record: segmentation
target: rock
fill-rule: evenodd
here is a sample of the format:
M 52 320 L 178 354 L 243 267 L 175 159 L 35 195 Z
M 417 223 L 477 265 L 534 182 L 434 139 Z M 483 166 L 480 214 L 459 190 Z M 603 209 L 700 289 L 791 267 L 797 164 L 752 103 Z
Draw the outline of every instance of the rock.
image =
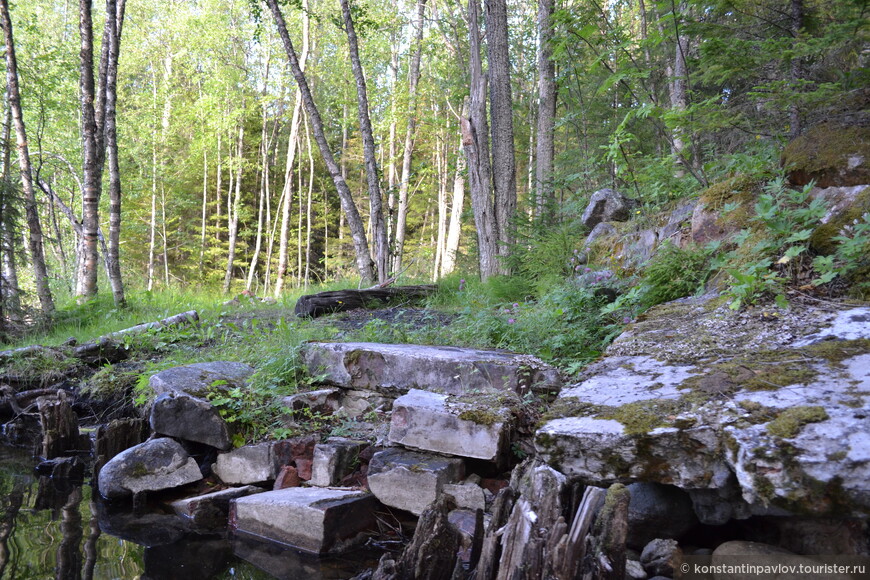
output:
M 431 390 L 457 395 L 490 389 L 521 392 L 534 388 L 549 390 L 561 385 L 558 372 L 534 357 L 497 350 L 467 349 L 443 346 L 425 346 L 400 344 L 308 342 L 302 346 L 302 360 L 313 375 L 324 376 L 327 382 L 345 388 L 373 390 L 392 397 L 400 395 L 413 388 Z
M 639 561 L 630 559 L 626 561 L 626 572 L 625 576 L 626 580 L 647 580 L 648 575 Z
M 117 455 L 104 466 L 99 475 L 99 488 L 102 495 L 107 498 L 114 498 L 127 496 L 145 491 L 159 491 L 185 485 L 202 479 L 202 475 L 196 461 L 190 457 L 180 444 L 169 438 L 161 438 L 144 442 Z
M 276 474 L 285 466 L 290 465 L 295 465 L 299 474 L 302 479 L 310 479 L 311 468 L 315 446 L 320 440 L 319 436 L 315 435 L 309 435 L 273 442 L 271 453 Z
M 363 441 L 356 441 L 339 437 L 330 437 L 326 443 L 316 445 L 314 449 L 313 463 L 309 483 L 314 486 L 327 487 L 339 483 L 341 479 L 350 474 L 360 465 L 360 453 L 367 443 Z
M 691 298 L 653 307 L 610 346 L 604 359 L 587 367 L 582 382 L 563 389 L 554 407 L 555 417 L 537 428 L 535 446 L 539 456 L 568 477 L 590 484 L 653 482 L 677 486 L 689 492 L 697 514 L 705 524 L 721 524 L 731 518 L 801 514 L 822 517 L 866 517 L 870 507 L 870 383 L 870 309 L 852 307 L 834 313 L 807 307 L 766 316 L 759 312 L 729 313 L 727 305 L 715 306 L 706 298 Z
M 861 220 L 862 216 L 870 211 L 870 185 L 857 185 L 849 187 L 839 187 L 813 188 L 810 193 L 813 199 L 822 199 L 828 208 L 825 215 L 813 232 L 809 240 L 811 249 L 816 253 L 826 255 L 834 253 L 838 244 L 833 238 L 840 235 L 845 226 L 853 226 L 855 220 Z
M 293 487 L 299 487 L 302 481 L 298 473 L 297 467 L 288 465 L 281 468 L 281 469 L 277 476 L 273 486 L 273 490 L 278 490 Z
M 263 492 L 263 489 L 255 486 L 245 486 L 237 488 L 231 488 L 201 495 L 182 499 L 172 502 L 171 506 L 175 513 L 189 520 L 197 529 L 217 529 L 226 528 L 230 501 L 245 496 Z
M 836 554 L 842 556 L 867 555 L 870 550 L 866 539 L 870 536 L 870 522 L 865 518 L 843 519 L 807 517 L 759 517 L 753 519 L 753 525 L 747 532 L 744 539 L 779 546 L 797 554 L 819 555 L 824 554 Z
M 406 447 L 464 457 L 496 461 L 501 458 L 507 445 L 510 420 L 510 410 L 498 406 L 497 402 L 482 398 L 474 402 L 467 402 L 448 396 L 412 388 L 409 393 L 395 400 L 391 417 L 390 440 Z
M 379 505 L 375 497 L 367 492 L 348 490 L 297 487 L 263 493 L 233 500 L 230 509 L 230 527 L 235 532 L 242 532 L 294 547 L 308 552 L 324 554 L 342 552 L 362 542 L 375 525 L 375 513 Z
M 272 455 L 272 443 L 262 443 L 242 447 L 229 452 L 218 455 L 217 460 L 212 467 L 214 474 L 224 482 L 230 485 L 259 483 L 275 479 L 276 470 Z
M 757 566 L 766 566 L 775 567 L 766 576 L 778 580 L 797 580 L 810 576 L 822 578 L 822 574 L 796 574 L 790 573 L 790 569 L 796 570 L 800 567 L 819 566 L 820 562 L 810 558 L 797 555 L 778 547 L 761 543 L 742 541 L 729 541 L 718 546 L 710 559 L 711 565 L 724 567 L 750 563 Z M 738 568 L 732 573 L 727 568 L 715 573 L 716 580 L 741 580 L 747 576 Z M 853 577 L 847 574 L 838 574 L 829 572 L 823 577 L 839 580 L 845 580 Z
M 640 561 L 645 571 L 651 576 L 656 576 L 658 575 L 670 577 L 674 577 L 674 571 L 678 569 L 682 561 L 683 554 L 676 540 L 668 539 L 655 539 L 647 544 L 643 550 Z
M 781 163 L 788 173 L 789 180 L 793 185 L 801 186 L 813 181 L 820 187 L 863 185 L 870 183 L 870 127 L 857 125 L 849 126 L 842 126 L 832 122 L 816 125 L 788 144 L 782 152 Z
M 369 464 L 368 477 L 369 488 L 383 504 L 405 510 L 419 516 L 440 495 L 444 485 L 459 481 L 463 478 L 464 464 L 460 458 L 449 458 L 396 449 L 388 449 L 376 453 Z
M 749 220 L 754 213 L 754 205 L 761 188 L 761 183 L 756 179 L 746 175 L 740 174 L 713 185 L 700 193 L 698 202 L 693 211 L 691 222 L 691 240 L 700 246 L 714 241 L 725 240 L 748 225 Z M 729 204 L 737 209 L 723 214 L 723 209 Z
M 655 538 L 678 539 L 698 523 L 691 500 L 687 493 L 676 487 L 654 483 L 637 483 L 627 486 L 631 496 L 629 507 L 629 530 L 627 542 L 631 548 L 641 549 Z
M 161 371 L 151 376 L 148 384 L 156 396 L 169 392 L 182 392 L 192 396 L 204 399 L 211 388 L 218 386 L 223 389 L 235 386 L 242 386 L 255 369 L 243 363 L 219 361 L 215 362 L 196 363 L 172 368 Z
M 99 425 L 95 431 L 94 440 L 94 454 L 95 460 L 94 471 L 95 477 L 108 461 L 119 453 L 144 441 L 146 430 L 146 423 L 143 419 L 133 418 L 112 421 L 107 424 Z
M 445 484 L 442 488 L 442 493 L 452 497 L 457 507 L 466 510 L 470 510 L 473 514 L 476 509 L 485 510 L 485 498 L 483 489 L 479 486 L 472 483 L 464 482 L 459 484 Z
M 344 389 L 341 401 L 341 411 L 348 417 L 353 418 L 357 418 L 372 411 L 388 411 L 392 408 L 393 398 L 384 396 L 372 391 L 353 389 Z
M 338 389 L 321 389 L 317 390 L 297 393 L 283 398 L 282 403 L 284 407 L 291 411 L 299 411 L 306 408 L 316 413 L 330 415 L 338 410 L 340 393 Z
M 635 206 L 635 202 L 616 190 L 605 188 L 593 193 L 583 213 L 581 220 L 585 227 L 592 229 L 601 222 L 626 221 L 631 217 L 631 209 Z
M 224 451 L 230 449 L 232 444 L 227 425 L 216 408 L 206 401 L 180 392 L 169 392 L 159 395 L 152 405 L 149 422 L 152 430 L 156 433 L 180 439 L 202 443 Z

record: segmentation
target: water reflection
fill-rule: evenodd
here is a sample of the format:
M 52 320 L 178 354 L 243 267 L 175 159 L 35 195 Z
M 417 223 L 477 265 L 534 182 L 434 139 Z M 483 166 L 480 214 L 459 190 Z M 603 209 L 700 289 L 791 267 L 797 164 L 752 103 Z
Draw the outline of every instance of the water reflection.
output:
M 150 505 L 134 513 L 130 505 L 108 505 L 98 497 L 92 497 L 92 487 L 61 478 L 37 477 L 34 473 L 35 462 L 28 453 L 19 449 L 0 446 L 0 578 L 76 580 L 129 579 L 152 580 L 172 579 L 195 580 L 266 580 L 271 578 L 317 580 L 338 580 L 354 576 L 363 569 L 377 564 L 379 552 L 357 552 L 342 557 L 320 558 L 245 536 L 228 538 L 222 530 L 207 532 L 192 529 L 186 521 L 162 507 Z

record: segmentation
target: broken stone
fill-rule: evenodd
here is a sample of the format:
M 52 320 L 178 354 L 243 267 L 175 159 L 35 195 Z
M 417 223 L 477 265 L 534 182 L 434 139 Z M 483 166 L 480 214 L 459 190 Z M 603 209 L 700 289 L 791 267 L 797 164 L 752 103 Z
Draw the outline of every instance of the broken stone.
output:
M 405 510 L 419 516 L 440 494 L 445 484 L 457 482 L 462 479 L 464 468 L 463 460 L 456 458 L 449 458 L 398 449 L 388 449 L 375 454 L 369 465 L 368 476 L 369 488 L 383 504 Z
M 182 499 L 172 502 L 171 506 L 176 514 L 190 520 L 192 524 L 198 528 L 207 529 L 226 528 L 230 500 L 265 491 L 257 486 L 245 486 L 237 488 L 232 488 L 192 497 Z
M 520 355 L 501 350 L 466 349 L 446 346 L 427 346 L 400 344 L 308 342 L 302 346 L 302 360 L 312 374 L 324 376 L 326 382 L 346 388 L 374 390 L 393 398 L 413 388 L 431 390 L 457 395 L 484 390 L 502 390 L 524 392 L 532 388 L 547 390 L 561 385 L 558 372 L 535 357 Z
M 635 202 L 619 192 L 610 188 L 603 188 L 593 193 L 581 218 L 582 223 L 588 228 L 593 228 L 601 222 L 620 221 L 628 220 Z
M 217 460 L 212 467 L 213 473 L 225 483 L 233 485 L 259 483 L 275 479 L 276 471 L 271 452 L 272 448 L 272 443 L 262 443 L 242 447 L 229 452 L 218 455 Z
M 339 437 L 333 437 L 328 439 L 326 443 L 315 445 L 313 463 L 309 483 L 315 486 L 326 487 L 334 485 L 357 469 L 360 462 L 360 453 L 367 443 Z
M 105 498 L 114 498 L 127 496 L 145 491 L 158 491 L 176 487 L 201 480 L 202 475 L 196 461 L 190 457 L 179 443 L 169 438 L 161 438 L 148 441 L 121 452 L 108 462 L 100 472 L 98 480 L 100 492 Z
M 388 411 L 392 408 L 393 398 L 384 396 L 373 391 L 354 389 L 345 389 L 341 401 L 341 411 L 347 416 L 351 418 L 356 418 L 372 411 Z
M 442 489 L 442 493 L 453 497 L 457 507 L 461 509 L 469 510 L 473 512 L 478 509 L 485 510 L 485 498 L 483 489 L 476 484 L 464 482 L 459 484 L 445 484 Z
M 283 466 L 277 476 L 273 486 L 273 490 L 278 490 L 293 487 L 299 487 L 301 484 L 301 479 L 295 466 Z
M 212 388 L 227 389 L 234 386 L 242 386 L 255 370 L 248 365 L 236 362 L 217 361 L 217 362 L 194 363 L 164 370 L 152 375 L 149 380 L 149 386 L 157 396 L 169 392 L 183 392 L 195 397 L 204 399 Z
M 150 420 L 151 429 L 156 433 L 181 439 L 206 444 L 221 450 L 229 450 L 232 445 L 227 425 L 216 408 L 206 401 L 180 392 L 167 392 L 158 396 L 151 407 Z
M 364 491 L 297 487 L 263 493 L 233 500 L 230 509 L 230 527 L 235 532 L 242 532 L 294 547 L 311 553 L 340 553 L 362 542 L 375 524 L 375 512 L 378 508 L 378 500 L 371 494 Z
M 677 541 L 672 539 L 655 539 L 647 544 L 643 550 L 640 561 L 645 571 L 651 576 L 662 576 L 673 577 L 675 569 L 678 569 L 682 561 L 682 551 L 679 547 Z
M 459 403 L 445 395 L 414 389 L 394 402 L 389 436 L 391 441 L 407 447 L 465 457 L 496 461 L 501 457 L 507 444 L 510 413 L 506 408 L 491 408 L 489 404 L 471 404 Z
M 311 410 L 312 412 L 330 415 L 339 409 L 339 398 L 340 394 L 339 389 L 321 389 L 317 390 L 297 393 L 283 398 L 282 403 L 284 407 L 291 411 L 299 411 L 306 408 Z

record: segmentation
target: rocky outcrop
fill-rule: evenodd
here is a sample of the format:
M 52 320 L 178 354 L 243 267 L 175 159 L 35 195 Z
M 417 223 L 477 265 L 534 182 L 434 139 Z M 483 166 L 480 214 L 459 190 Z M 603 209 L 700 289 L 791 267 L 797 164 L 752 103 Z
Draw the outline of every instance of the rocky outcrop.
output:
M 804 514 L 866 517 L 870 510 L 870 434 L 870 400 L 870 308 L 849 308 L 836 314 L 810 308 L 795 312 L 733 314 L 713 298 L 682 300 L 655 308 L 611 345 L 608 357 L 587 369 L 586 380 L 562 391 L 552 416 L 536 433 L 536 447 L 541 457 L 564 474 L 595 485 L 644 481 L 678 486 L 689 492 L 701 522 L 715 524 L 756 514 Z
M 603 222 L 626 221 L 631 217 L 631 211 L 636 205 L 634 201 L 618 191 L 609 188 L 605 188 L 592 193 L 589 202 L 582 215 L 581 220 L 584 226 L 591 229 Z
M 858 125 L 844 126 L 833 123 L 822 123 L 810 129 L 804 134 L 787 145 L 782 154 L 781 161 L 792 184 L 801 186 L 813 181 L 820 187 L 838 187 L 860 185 L 870 183 L 870 127 Z
M 108 462 L 99 473 L 99 490 L 103 496 L 110 499 L 124 497 L 147 491 L 160 491 L 192 483 L 203 478 L 196 461 L 189 455 L 179 443 L 169 438 L 152 439 L 129 449 L 117 455 Z
M 156 396 L 171 392 L 182 392 L 195 397 L 205 399 L 210 389 L 217 388 L 226 389 L 236 386 L 242 386 L 254 371 L 252 367 L 243 363 L 222 361 L 195 363 L 167 369 L 154 374 L 149 378 L 149 385 Z

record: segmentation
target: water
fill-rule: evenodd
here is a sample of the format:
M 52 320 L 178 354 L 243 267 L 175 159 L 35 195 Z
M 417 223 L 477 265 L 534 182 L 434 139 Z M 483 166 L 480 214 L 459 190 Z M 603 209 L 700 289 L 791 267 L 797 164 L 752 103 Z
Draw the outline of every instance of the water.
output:
M 228 579 L 258 580 L 275 578 L 307 580 L 337 580 L 350 577 L 377 563 L 378 553 L 360 552 L 337 558 L 319 558 L 252 538 L 241 537 L 227 538 L 225 533 L 194 533 L 183 519 L 158 507 L 150 506 L 141 513 L 134 513 L 130 505 L 111 510 L 94 495 L 90 486 L 35 476 L 35 461 L 21 449 L 0 446 L 0 579 L 60 579 L 64 580 L 119 579 L 181 579 L 185 580 Z

